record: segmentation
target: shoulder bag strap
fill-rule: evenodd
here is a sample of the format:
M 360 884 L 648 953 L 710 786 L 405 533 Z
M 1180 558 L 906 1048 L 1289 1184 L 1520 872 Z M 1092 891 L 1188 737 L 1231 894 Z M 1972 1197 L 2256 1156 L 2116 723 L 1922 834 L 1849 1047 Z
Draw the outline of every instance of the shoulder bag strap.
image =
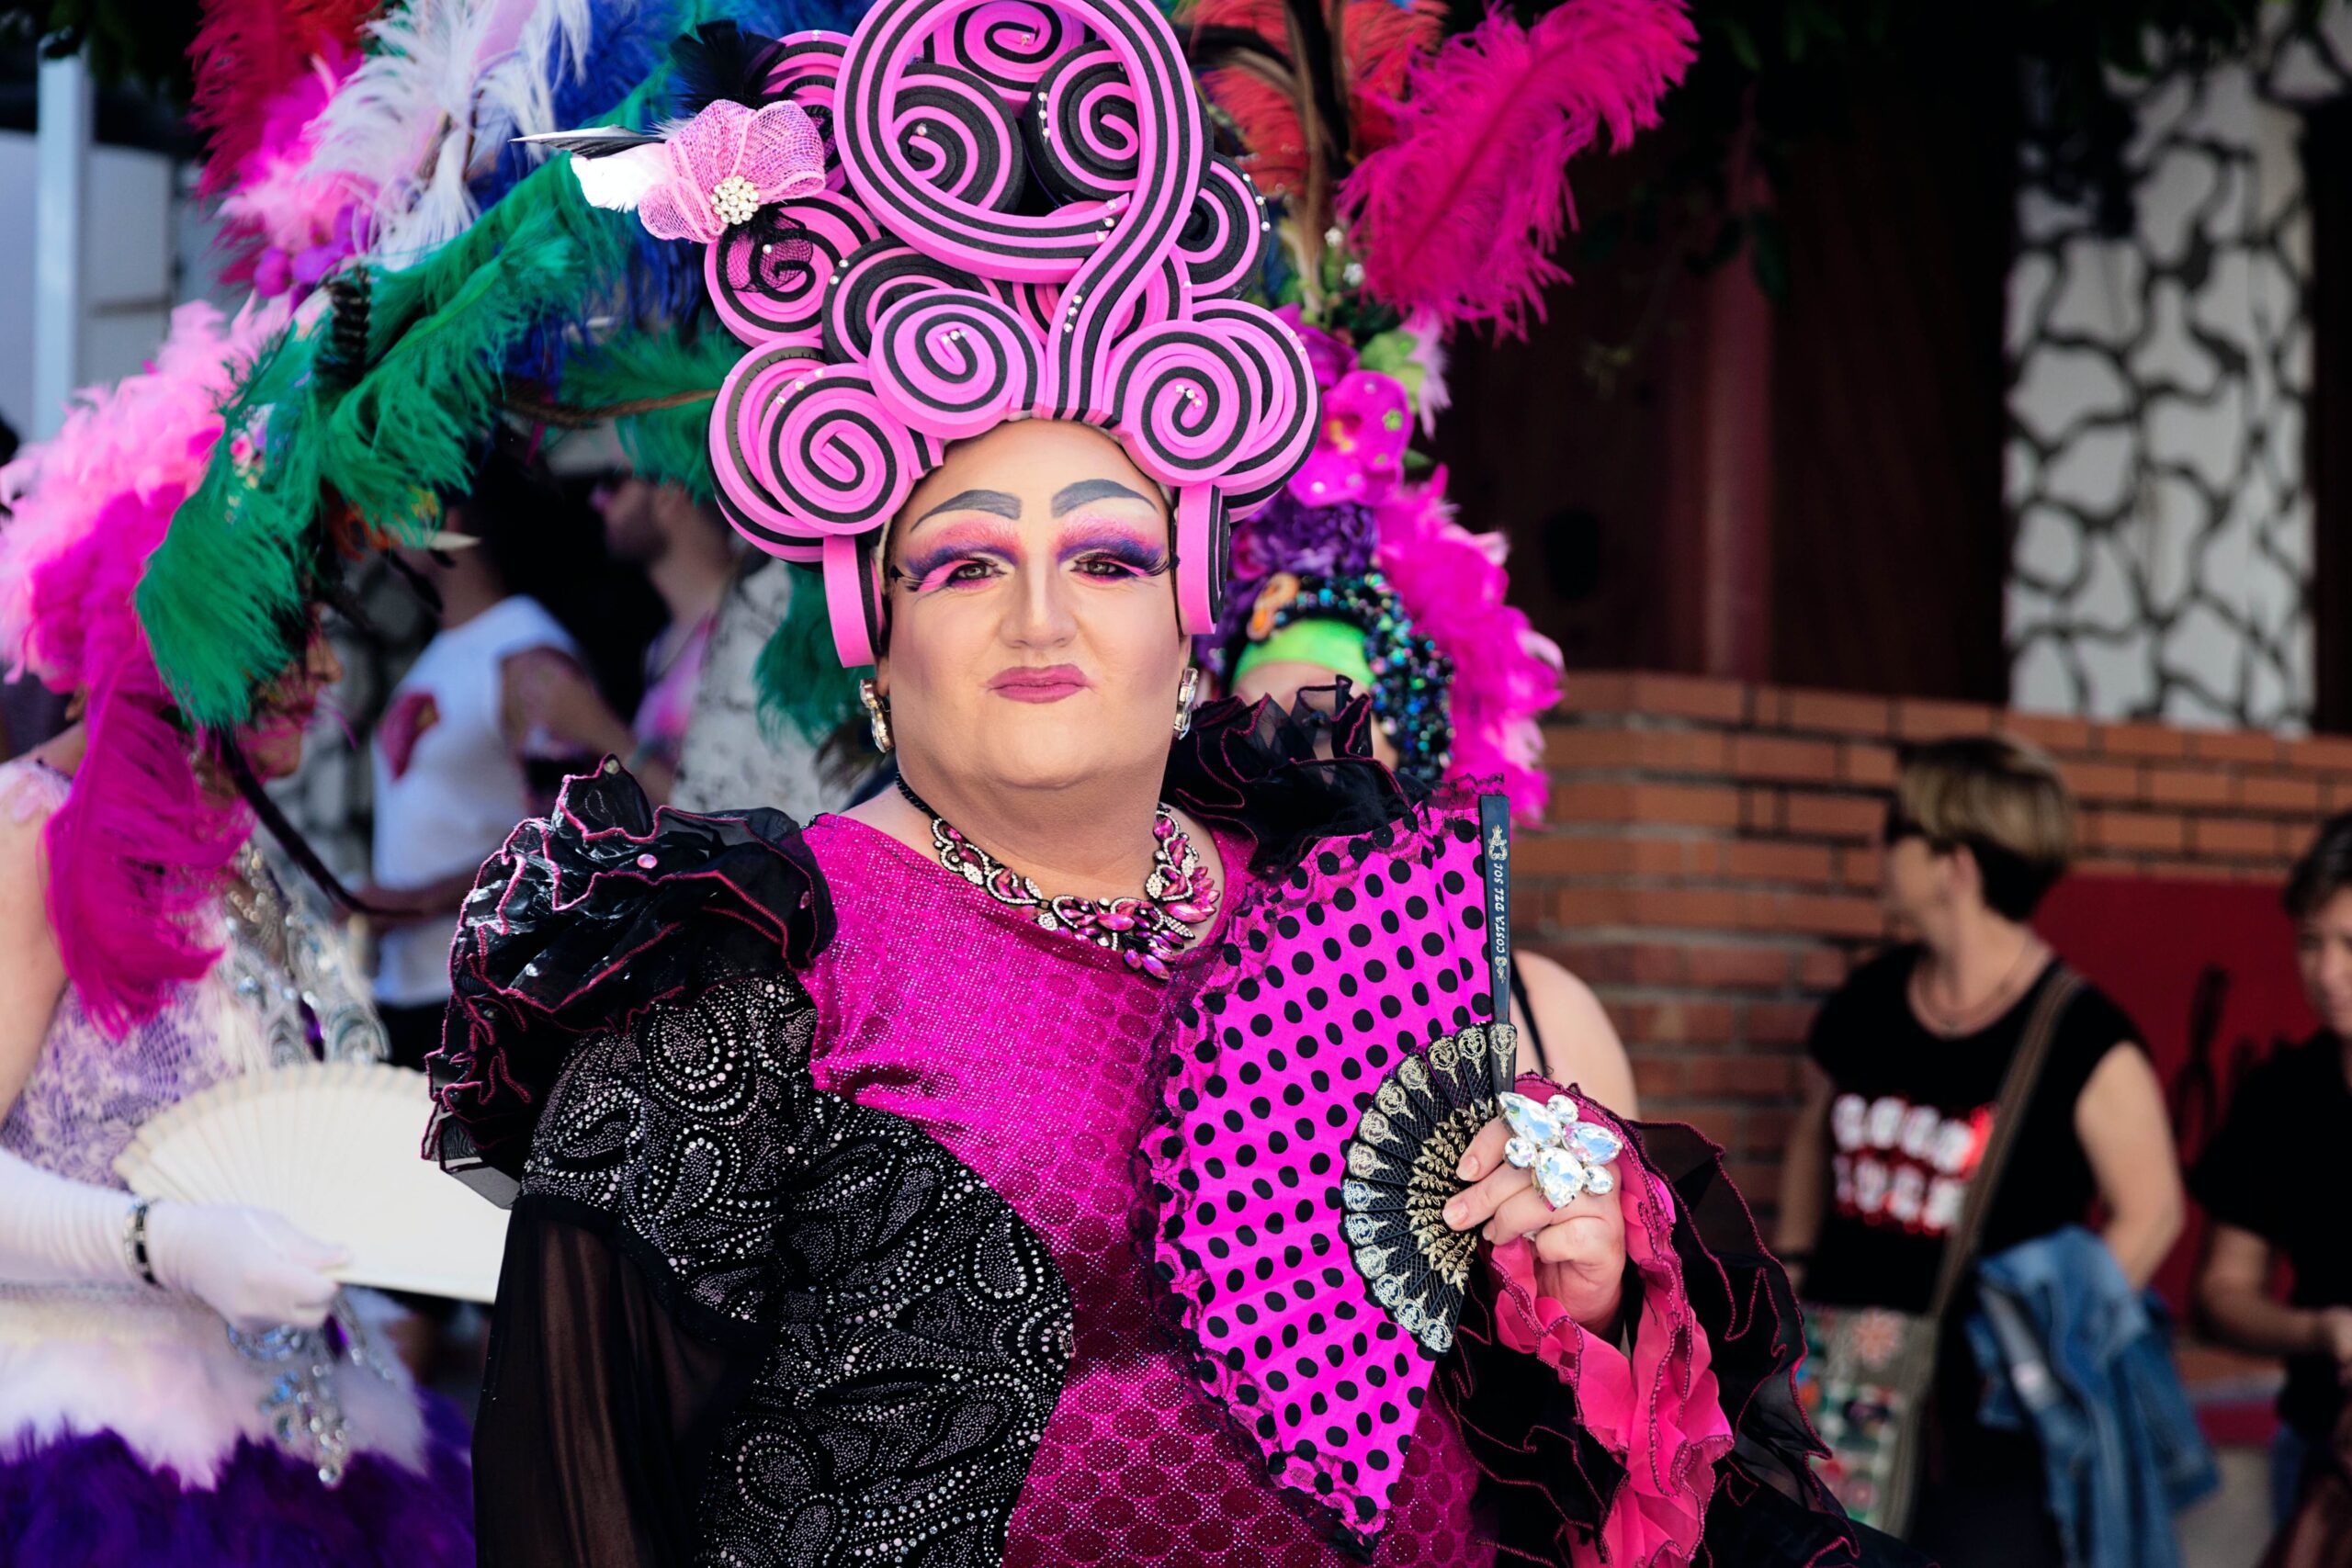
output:
M 1992 1132 L 1955 1224 L 1947 1236 L 1941 1265 L 1927 1314 L 1930 1323 L 1939 1325 L 1973 1261 L 1987 1217 L 2062 1018 L 2085 982 L 2063 959 L 2052 958 L 2052 971 L 2045 980 L 2005 1077 L 1996 1107 Z
M 1920 1475 L 1920 1458 L 1946 1313 L 1973 1262 L 1986 1220 L 2053 1039 L 2057 1024 L 2084 983 L 2062 960 L 2053 960 L 2007 1073 L 1996 1105 L 1994 1127 L 1953 1228 L 1948 1233 L 1937 1282 L 1925 1315 L 1915 1321 L 1905 1339 L 1894 1382 L 1902 1393 L 1905 1413 L 1895 1441 L 1894 1470 L 1876 1525 L 1900 1537 L 1909 1520 Z

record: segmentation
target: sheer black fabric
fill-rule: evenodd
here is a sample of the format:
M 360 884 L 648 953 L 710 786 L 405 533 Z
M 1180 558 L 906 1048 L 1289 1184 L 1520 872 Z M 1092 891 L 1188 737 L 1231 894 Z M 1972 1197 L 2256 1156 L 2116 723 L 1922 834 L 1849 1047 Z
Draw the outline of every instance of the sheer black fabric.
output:
M 626 1254 L 608 1218 L 559 1200 L 524 1198 L 510 1224 L 491 1353 L 473 1446 L 479 1561 L 487 1568 L 632 1568 L 692 1562 L 699 1537 L 698 1503 L 710 1458 L 763 1359 L 755 1345 L 725 1346 L 686 1331 L 665 1303 L 658 1273 Z

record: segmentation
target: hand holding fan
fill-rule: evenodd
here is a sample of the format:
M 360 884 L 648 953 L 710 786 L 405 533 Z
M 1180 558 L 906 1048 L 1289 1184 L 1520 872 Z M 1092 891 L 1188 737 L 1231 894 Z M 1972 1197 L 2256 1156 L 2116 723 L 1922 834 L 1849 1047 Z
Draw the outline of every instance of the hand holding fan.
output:
M 507 1216 L 421 1156 L 418 1147 L 432 1111 L 425 1075 L 375 1061 L 296 1064 L 229 1079 L 168 1108 L 143 1124 L 114 1166 L 132 1191 L 158 1200 L 243 1206 L 275 1212 L 305 1234 L 346 1248 L 351 1261 L 332 1272 L 344 1282 L 488 1303 L 494 1299 Z

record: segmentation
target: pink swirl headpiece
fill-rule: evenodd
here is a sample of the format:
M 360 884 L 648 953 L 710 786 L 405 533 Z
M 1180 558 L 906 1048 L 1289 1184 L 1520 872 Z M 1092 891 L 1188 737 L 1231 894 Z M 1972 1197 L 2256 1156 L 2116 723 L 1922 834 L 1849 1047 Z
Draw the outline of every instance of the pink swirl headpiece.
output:
M 707 283 L 720 319 L 751 347 L 723 384 L 709 432 L 722 508 L 737 528 L 770 554 L 822 565 L 837 650 L 845 666 L 871 663 L 885 634 L 879 551 L 885 526 L 950 443 L 1023 416 L 1084 422 L 1107 431 L 1174 499 L 1174 576 L 1184 629 L 1207 632 L 1217 621 L 1230 523 L 1274 495 L 1311 450 L 1317 417 L 1316 385 L 1295 333 L 1269 311 L 1232 298 L 1254 273 L 1267 225 L 1262 202 L 1238 168 L 1209 150 L 1200 106 L 1173 31 L 1148 0 L 879 0 L 852 36 L 804 32 L 776 45 L 760 103 L 702 112 L 797 104 L 824 134 L 824 176 L 729 223 L 707 253 Z M 740 185 L 711 207 L 722 219 L 741 211 Z

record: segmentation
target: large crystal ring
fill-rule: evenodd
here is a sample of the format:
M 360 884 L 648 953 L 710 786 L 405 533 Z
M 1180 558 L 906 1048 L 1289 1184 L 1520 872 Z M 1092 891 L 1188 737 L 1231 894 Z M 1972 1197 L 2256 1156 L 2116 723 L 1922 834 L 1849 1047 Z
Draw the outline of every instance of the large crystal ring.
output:
M 1621 1137 L 1607 1126 L 1580 1120 L 1577 1104 L 1566 1095 L 1554 1095 L 1543 1105 L 1519 1093 L 1505 1091 L 1499 1097 L 1502 1112 L 1513 1134 L 1505 1145 L 1505 1156 L 1511 1166 L 1530 1171 L 1547 1200 L 1556 1210 L 1586 1193 L 1602 1197 L 1614 1190 L 1616 1177 L 1610 1168 L 1623 1150 Z

